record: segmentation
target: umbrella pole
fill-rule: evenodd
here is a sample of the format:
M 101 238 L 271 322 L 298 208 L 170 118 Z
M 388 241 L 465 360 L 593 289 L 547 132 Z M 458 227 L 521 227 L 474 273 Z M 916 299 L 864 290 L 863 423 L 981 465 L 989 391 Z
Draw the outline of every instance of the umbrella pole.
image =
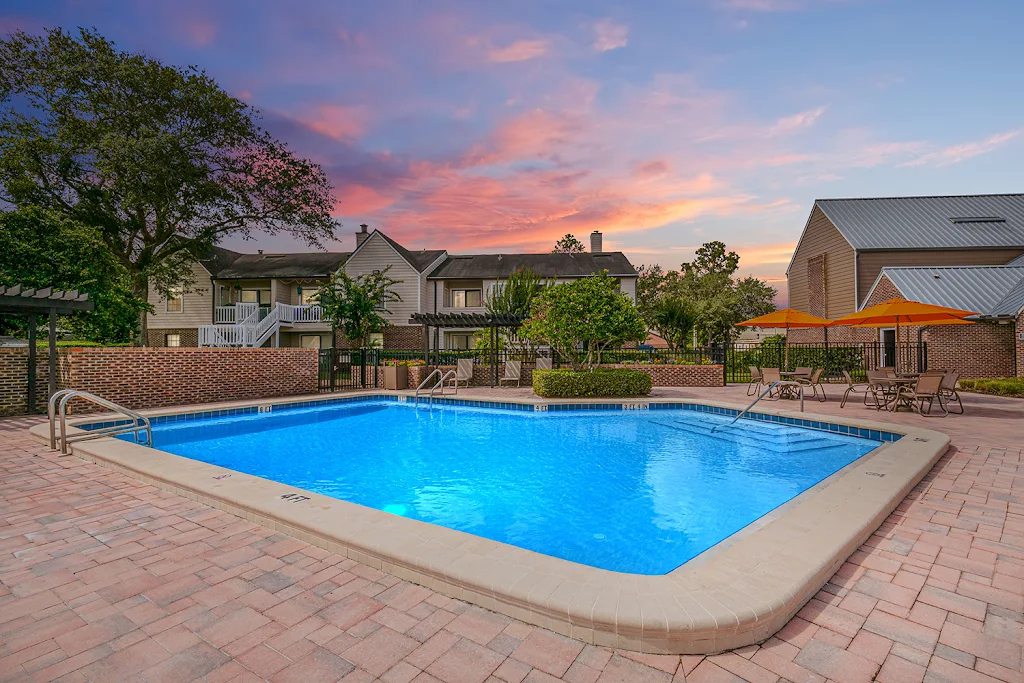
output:
M 785 351 L 785 358 L 783 371 L 788 371 L 789 342 L 788 336 L 790 327 L 787 323 L 786 328 Z

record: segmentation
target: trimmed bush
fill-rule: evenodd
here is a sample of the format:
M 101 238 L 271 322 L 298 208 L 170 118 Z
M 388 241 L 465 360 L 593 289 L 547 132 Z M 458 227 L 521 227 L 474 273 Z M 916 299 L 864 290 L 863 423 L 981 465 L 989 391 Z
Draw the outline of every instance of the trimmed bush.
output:
M 649 395 L 652 387 L 652 378 L 642 371 L 623 368 L 602 368 L 589 371 L 574 372 L 567 369 L 533 371 L 533 390 L 539 396 L 549 398 L 629 397 Z
M 964 391 L 1004 396 L 1024 398 L 1024 378 L 996 378 L 992 379 L 959 379 L 959 388 Z

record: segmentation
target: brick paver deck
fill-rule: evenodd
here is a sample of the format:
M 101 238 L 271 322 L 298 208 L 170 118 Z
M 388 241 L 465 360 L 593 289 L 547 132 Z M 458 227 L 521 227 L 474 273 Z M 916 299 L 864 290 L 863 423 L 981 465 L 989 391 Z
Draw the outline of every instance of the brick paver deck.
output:
M 1024 477 L 1020 470 L 1023 427 L 1011 417 L 1024 413 L 1024 401 L 970 398 L 967 416 L 928 423 L 956 434 L 955 447 L 794 620 L 764 644 L 710 657 L 647 656 L 589 646 L 448 598 L 312 546 L 77 459 L 57 457 L 27 437 L 28 419 L 0 420 L 0 681 L 271 681 L 275 683 L 337 681 L 538 683 L 559 679 L 576 683 L 602 682 L 857 681 L 956 683 L 1024 681 L 1021 644 L 1024 638 Z M 983 409 L 1000 416 L 994 428 L 976 426 Z M 735 401 L 743 394 L 731 388 L 701 395 Z

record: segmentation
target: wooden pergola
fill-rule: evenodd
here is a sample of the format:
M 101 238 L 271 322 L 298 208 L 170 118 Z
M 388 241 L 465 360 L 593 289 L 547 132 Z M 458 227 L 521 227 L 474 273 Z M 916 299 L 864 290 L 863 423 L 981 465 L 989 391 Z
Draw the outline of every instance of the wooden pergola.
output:
M 499 360 L 498 345 L 498 329 L 503 328 L 519 328 L 527 316 L 504 314 L 476 313 L 414 313 L 410 320 L 410 324 L 423 325 L 424 362 L 430 365 L 430 328 L 434 327 L 436 336 L 440 328 L 457 329 L 488 329 L 490 336 L 490 353 L 492 382 L 491 386 L 497 385 Z M 439 339 L 435 338 L 435 349 L 439 347 Z
M 58 314 L 66 314 L 76 311 L 89 311 L 94 309 L 94 303 L 90 301 L 88 295 L 75 290 L 67 291 L 60 291 L 49 288 L 31 288 L 20 285 L 4 286 L 0 284 L 0 315 L 19 314 L 28 316 L 28 409 L 30 413 L 35 411 L 36 397 L 36 329 L 39 316 L 48 316 L 48 348 L 49 358 L 48 397 L 57 391 L 56 345 L 56 322 Z

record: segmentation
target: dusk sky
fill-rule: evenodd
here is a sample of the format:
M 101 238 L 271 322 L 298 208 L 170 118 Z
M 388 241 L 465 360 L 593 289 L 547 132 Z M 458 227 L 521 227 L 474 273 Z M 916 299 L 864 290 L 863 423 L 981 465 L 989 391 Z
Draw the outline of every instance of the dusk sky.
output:
M 634 263 L 677 268 L 703 242 L 719 238 L 741 255 L 741 271 L 783 285 L 785 268 L 815 197 L 1018 192 L 1024 189 L 1024 88 L 1022 84 L 1024 3 L 1019 0 L 648 0 L 633 3 L 596 0 L 437 1 L 150 2 L 7 0 L 0 9 L 0 32 L 91 25 L 126 50 L 145 52 L 167 63 L 201 65 L 229 91 L 260 109 L 267 127 L 296 151 L 322 164 L 336 188 L 336 215 L 343 224 L 332 250 L 352 250 L 359 222 L 378 227 L 410 248 L 446 248 L 453 252 L 549 251 L 556 238 L 570 231 L 584 241 L 594 228 L 605 232 L 605 249 L 625 251 Z M 287 238 L 266 238 L 225 245 L 245 251 L 307 249 Z

